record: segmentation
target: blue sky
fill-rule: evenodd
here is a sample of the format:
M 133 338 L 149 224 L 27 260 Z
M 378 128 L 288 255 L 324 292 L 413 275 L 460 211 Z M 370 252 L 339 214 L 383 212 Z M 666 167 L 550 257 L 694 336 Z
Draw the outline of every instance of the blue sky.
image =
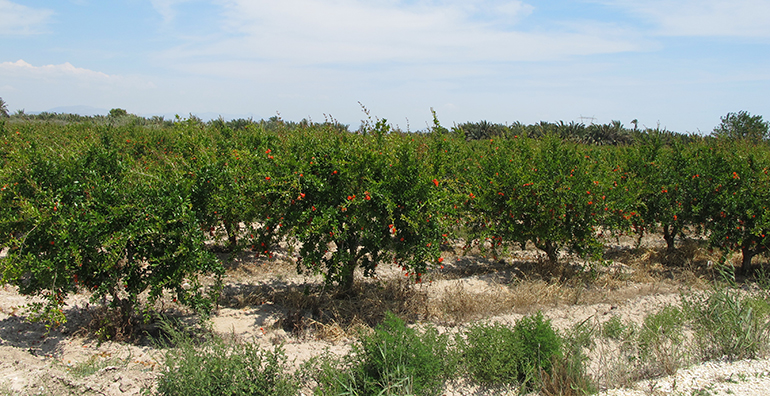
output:
M 434 108 L 444 126 L 467 121 L 513 122 L 576 121 L 606 123 L 616 119 L 627 125 L 636 118 L 641 126 L 659 126 L 680 132 L 710 132 L 728 112 L 744 110 L 770 118 L 770 0 L 588 0 L 560 1 L 436 0 L 55 0 L 0 0 L 0 94 L 12 112 L 22 109 L 30 113 L 81 105 L 105 110 L 118 107 L 140 115 L 185 115 L 268 118 L 279 113 L 283 119 L 323 121 L 327 115 L 356 129 L 364 116 L 359 101 L 374 115 L 405 129 L 424 130 Z

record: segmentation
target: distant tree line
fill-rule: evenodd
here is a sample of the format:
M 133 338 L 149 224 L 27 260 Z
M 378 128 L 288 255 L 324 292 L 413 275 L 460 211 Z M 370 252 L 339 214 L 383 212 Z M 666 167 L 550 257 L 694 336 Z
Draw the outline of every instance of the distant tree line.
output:
M 563 140 L 581 144 L 602 146 L 607 145 L 617 146 L 634 144 L 652 133 L 666 145 L 698 141 L 706 137 L 698 134 L 673 132 L 659 127 L 639 129 L 637 119 L 631 121 L 633 128 L 625 127 L 621 121 L 614 120 L 606 124 L 588 124 L 572 121 L 568 123 L 563 121 L 553 122 L 543 121 L 528 125 L 517 121 L 509 125 L 485 121 L 467 122 L 455 125 L 448 132 L 464 137 L 466 141 L 500 138 L 507 139 L 522 136 L 538 139 L 548 136 L 557 136 Z M 364 134 L 378 124 L 386 125 L 387 119 L 372 119 L 366 111 L 369 120 L 364 120 L 356 131 L 351 131 L 349 125 L 343 124 L 332 118 L 319 123 L 304 119 L 298 122 L 284 120 L 278 116 L 273 116 L 267 119 L 242 118 L 227 120 L 221 117 L 206 122 L 192 113 L 186 119 L 178 115 L 173 119 L 167 119 L 163 116 L 142 117 L 129 113 L 126 109 L 112 108 L 107 115 L 86 116 L 68 113 L 43 112 L 35 114 L 28 114 L 22 109 L 10 114 L 6 102 L 0 97 L 0 118 L 5 118 L 8 122 L 21 121 L 34 121 L 64 123 L 74 123 L 93 122 L 99 124 L 170 127 L 176 122 L 195 123 L 220 129 L 225 128 L 235 131 L 243 130 L 250 126 L 258 126 L 268 131 L 325 126 L 330 126 L 339 131 Z M 746 111 L 740 111 L 736 113 L 732 112 L 721 118 L 721 123 L 712 131 L 711 136 L 733 140 L 747 140 L 757 143 L 770 141 L 770 122 L 763 120 L 762 115 L 752 115 Z M 403 132 L 397 127 L 391 127 L 394 132 Z

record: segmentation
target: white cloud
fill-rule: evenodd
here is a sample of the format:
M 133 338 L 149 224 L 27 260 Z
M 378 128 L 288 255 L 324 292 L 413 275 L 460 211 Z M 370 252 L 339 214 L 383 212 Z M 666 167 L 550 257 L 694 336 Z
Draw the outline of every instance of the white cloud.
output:
M 176 13 L 175 8 L 179 5 L 191 0 L 151 0 L 152 5 L 155 10 L 162 16 L 165 23 L 171 22 L 176 17 Z
M 76 67 L 68 62 L 57 65 L 34 66 L 23 60 L 19 60 L 15 62 L 6 62 L 0 63 L 0 81 L 5 78 L 21 79 L 54 82 L 68 82 L 88 83 L 97 86 L 130 86 L 135 88 L 146 89 L 153 88 L 154 84 L 148 81 L 133 77 L 127 77 L 116 75 L 111 75 L 101 72 L 83 68 Z
M 141 76 L 132 76 L 114 75 L 75 66 L 68 62 L 63 64 L 36 66 L 22 60 L 0 63 L 0 86 L 11 85 L 12 89 L 6 92 L 3 98 L 18 108 L 25 108 L 31 111 L 40 111 L 61 106 L 84 105 L 101 108 L 110 108 L 117 107 L 134 109 L 146 104 L 150 94 L 157 95 L 156 85 Z
M 494 7 L 494 10 L 502 16 L 507 17 L 513 17 L 517 19 L 521 18 L 530 14 L 534 10 L 533 6 L 520 2 L 515 1 L 513 2 L 505 2 Z
M 652 22 L 659 27 L 659 34 L 675 36 L 720 36 L 770 38 L 770 2 L 766 0 L 650 0 L 646 1 L 628 0 L 604 0 L 603 3 L 623 7 L 635 15 Z
M 575 55 L 611 53 L 638 50 L 639 45 L 614 29 L 610 31 L 593 28 L 570 28 L 548 32 L 528 32 L 515 30 L 515 22 L 530 14 L 535 8 L 521 1 L 465 0 L 404 1 L 338 0 L 284 0 L 280 1 L 220 0 L 223 10 L 223 31 L 229 35 L 224 39 L 214 38 L 204 45 L 192 40 L 163 54 L 174 63 L 194 68 L 197 59 L 213 56 L 219 59 L 250 63 L 270 63 L 292 65 L 314 65 L 323 64 L 352 66 L 377 63 L 420 64 L 465 64 L 483 62 L 533 61 L 558 59 Z
M 104 73 L 82 68 L 78 68 L 67 62 L 63 64 L 57 65 L 34 66 L 22 60 L 14 62 L 6 62 L 0 63 L 0 71 L 10 74 L 44 77 L 48 78 L 64 76 L 73 76 L 81 78 L 86 78 L 98 80 L 107 80 L 111 77 Z
M 53 14 L 53 10 L 41 9 L 35 9 L 6 0 L 0 0 L 0 35 L 25 35 L 41 33 Z

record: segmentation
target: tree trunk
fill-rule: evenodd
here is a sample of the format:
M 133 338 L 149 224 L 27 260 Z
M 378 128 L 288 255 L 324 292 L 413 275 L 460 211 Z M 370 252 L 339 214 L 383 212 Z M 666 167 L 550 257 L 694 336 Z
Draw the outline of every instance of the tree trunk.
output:
M 350 297 L 352 296 L 354 281 L 354 273 L 358 263 L 358 239 L 351 235 L 339 248 L 348 252 L 349 258 L 348 262 L 341 268 L 339 276 L 339 296 Z
M 339 288 L 339 295 L 349 297 L 353 295 L 352 294 L 354 282 L 354 274 L 356 263 L 354 259 L 352 259 L 341 269 Z
M 747 246 L 741 246 L 742 256 L 742 264 L 741 269 L 739 273 L 744 276 L 747 276 L 751 274 L 753 270 L 752 265 L 752 260 L 754 256 L 758 253 Z
M 231 252 L 235 251 L 237 246 L 237 237 L 236 230 L 233 229 L 233 223 L 229 221 L 223 221 L 224 226 L 228 237 L 228 243 L 227 250 Z
M 539 249 L 544 251 L 546 254 L 550 263 L 553 264 L 557 264 L 558 260 L 558 246 L 550 240 L 543 241 L 539 241 L 536 245 Z
M 679 232 L 678 228 L 674 225 L 664 224 L 662 228 L 663 228 L 663 235 L 665 240 L 667 244 L 667 252 L 672 253 L 675 249 L 675 240 L 676 236 Z

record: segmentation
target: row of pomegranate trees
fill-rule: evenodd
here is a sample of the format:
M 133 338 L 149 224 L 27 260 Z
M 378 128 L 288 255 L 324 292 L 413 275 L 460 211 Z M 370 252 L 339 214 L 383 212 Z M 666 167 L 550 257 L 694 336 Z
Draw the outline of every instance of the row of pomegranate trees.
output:
M 712 139 L 698 143 L 663 145 L 658 131 L 650 131 L 645 142 L 628 147 L 600 148 L 571 144 L 550 136 L 535 142 L 523 139 L 484 143 L 469 155 L 465 155 L 464 183 L 470 197 L 466 202 L 469 229 L 474 237 L 504 246 L 506 242 L 520 244 L 530 242 L 545 253 L 551 262 L 558 261 L 558 250 L 565 249 L 581 255 L 595 255 L 601 252 L 600 236 L 610 233 L 634 233 L 640 236 L 661 230 L 669 251 L 675 250 L 675 240 L 687 231 L 707 237 L 711 247 L 719 249 L 726 253 L 740 251 L 742 255 L 741 271 L 747 275 L 751 270 L 753 257 L 767 251 L 770 241 L 767 235 L 770 230 L 770 179 L 767 173 L 770 163 L 768 147 L 745 141 Z
M 712 248 L 719 248 L 724 254 L 739 250 L 742 255 L 741 273 L 748 274 L 752 269 L 752 260 L 756 255 L 766 252 L 770 242 L 766 236 L 770 230 L 770 212 L 767 207 L 770 202 L 770 179 L 767 173 L 770 162 L 768 147 L 747 141 L 725 140 L 713 140 L 700 144 L 663 146 L 655 134 L 650 134 L 648 142 L 628 149 L 625 159 L 637 198 L 635 202 L 640 216 L 640 231 L 661 229 L 669 251 L 675 250 L 675 238 L 687 230 L 707 237 Z
M 670 249 L 686 229 L 708 236 L 712 248 L 743 252 L 743 270 L 749 270 L 752 258 L 770 246 L 768 151 L 766 146 L 723 140 L 664 145 L 654 130 L 647 134 L 647 141 L 628 147 L 594 147 L 565 142 L 553 136 L 535 140 L 523 136 L 468 142 L 435 124 L 430 134 L 393 133 L 384 120 L 371 125 L 363 134 L 352 134 L 332 124 L 266 128 L 257 125 L 234 131 L 223 124 L 206 125 L 192 120 L 165 127 L 28 124 L 3 125 L 0 135 L 0 241 L 8 256 L 0 261 L 3 282 L 17 285 L 22 293 L 47 297 L 40 311 L 48 319 L 63 320 L 60 309 L 65 295 L 81 288 L 92 290 L 95 300 L 105 297 L 127 322 L 132 316 L 143 292 L 149 292 L 149 302 L 167 292 L 186 305 L 207 310 L 214 299 L 196 282 L 202 274 L 223 274 L 223 267 L 207 246 L 213 234 L 225 250 L 251 249 L 269 257 L 278 242 L 289 242 L 299 270 L 322 274 L 344 294 L 350 294 L 355 269 L 361 267 L 366 276 L 374 276 L 379 263 L 396 262 L 418 281 L 433 265 L 441 265 L 440 246 L 455 234 L 469 235 L 467 243 L 481 243 L 495 249 L 531 243 L 556 263 L 562 250 L 596 258 L 601 252 L 603 234 L 655 232 L 661 229 Z

